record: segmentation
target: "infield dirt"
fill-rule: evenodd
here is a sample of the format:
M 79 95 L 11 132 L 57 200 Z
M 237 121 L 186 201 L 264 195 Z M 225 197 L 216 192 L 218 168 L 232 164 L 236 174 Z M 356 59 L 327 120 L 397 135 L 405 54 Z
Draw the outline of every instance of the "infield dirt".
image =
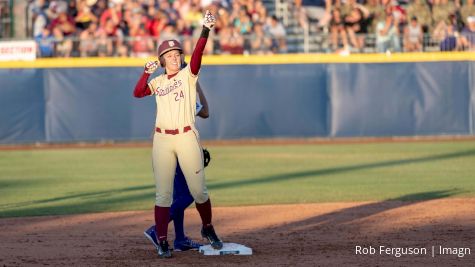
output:
M 400 201 L 282 205 L 214 208 L 214 221 L 217 231 L 225 242 L 241 243 L 252 248 L 255 255 L 249 256 L 226 255 L 222 256 L 204 256 L 195 251 L 175 252 L 172 259 L 159 259 L 153 247 L 143 234 L 144 230 L 153 223 L 153 211 L 143 211 L 85 214 L 79 215 L 0 219 L 0 266 L 7 266 L 181 266 L 377 266 L 472 266 L 475 261 L 475 198 L 446 198 L 414 202 Z M 186 211 L 186 230 L 190 237 L 198 240 L 200 225 L 198 212 L 193 208 Z M 403 255 L 399 257 L 380 252 L 380 245 L 389 248 L 427 248 L 427 255 Z M 439 246 L 446 248 L 467 248 L 471 251 L 463 256 L 450 254 L 438 255 Z M 356 246 L 376 248 L 374 255 L 355 255 Z M 169 230 L 171 240 L 173 240 L 173 230 L 172 225 Z M 432 245 L 437 250 L 432 258 Z

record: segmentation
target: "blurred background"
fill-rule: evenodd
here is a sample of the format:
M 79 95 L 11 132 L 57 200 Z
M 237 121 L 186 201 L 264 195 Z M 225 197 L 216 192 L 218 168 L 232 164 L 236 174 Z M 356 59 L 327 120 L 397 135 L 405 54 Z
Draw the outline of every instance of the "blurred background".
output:
M 49 0 L 0 0 L 0 39 L 35 40 L 38 46 L 37 57 L 145 57 L 154 54 L 158 43 L 168 39 L 179 39 L 185 46 L 185 52 L 189 54 L 201 28 L 200 23 L 204 10 L 209 9 L 218 17 L 215 34 L 207 47 L 206 54 L 267 54 L 290 53 L 355 53 L 433 51 L 466 51 L 475 49 L 475 7 L 472 0 L 276 0 Z
M 217 16 L 217 23 L 207 44 L 199 79 L 210 105 L 210 119 L 197 121 L 202 139 L 354 137 L 473 135 L 475 130 L 475 7 L 472 0 L 393 1 L 387 0 L 85 0 L 33 0 L 0 1 L 0 144 L 150 140 L 155 118 L 155 102 L 153 98 L 135 99 L 131 94 L 147 60 L 156 59 L 156 48 L 163 40 L 177 39 L 182 42 L 186 56 L 190 55 L 200 33 L 203 14 L 208 9 Z

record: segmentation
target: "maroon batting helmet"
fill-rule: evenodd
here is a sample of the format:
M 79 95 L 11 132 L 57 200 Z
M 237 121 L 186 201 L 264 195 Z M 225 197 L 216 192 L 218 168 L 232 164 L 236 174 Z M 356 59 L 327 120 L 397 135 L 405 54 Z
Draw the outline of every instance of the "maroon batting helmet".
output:
M 173 50 L 177 50 L 181 53 L 179 54 L 183 54 L 183 49 L 180 43 L 176 40 L 166 40 L 162 42 L 158 48 L 158 55 L 160 62 L 161 66 L 163 67 L 165 66 L 165 62 L 162 56 L 166 53 Z

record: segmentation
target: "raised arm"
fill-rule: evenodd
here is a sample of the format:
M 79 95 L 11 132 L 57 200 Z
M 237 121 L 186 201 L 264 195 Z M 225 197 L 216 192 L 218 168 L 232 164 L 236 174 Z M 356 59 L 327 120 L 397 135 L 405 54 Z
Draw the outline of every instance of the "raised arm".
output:
M 211 14 L 209 10 L 207 10 L 205 14 L 204 19 L 203 28 L 199 39 L 192 54 L 190 62 L 190 66 L 191 72 L 196 76 L 199 72 L 201 65 L 202 58 L 204 49 L 206 45 L 208 39 L 209 33 L 211 29 L 214 25 L 216 21 L 216 18 Z
M 148 79 L 153 72 L 158 68 L 158 62 L 156 61 L 151 61 L 146 63 L 143 74 L 141 76 L 137 82 L 137 83 L 134 90 L 134 96 L 138 98 L 140 98 L 151 95 L 152 92 L 148 86 Z

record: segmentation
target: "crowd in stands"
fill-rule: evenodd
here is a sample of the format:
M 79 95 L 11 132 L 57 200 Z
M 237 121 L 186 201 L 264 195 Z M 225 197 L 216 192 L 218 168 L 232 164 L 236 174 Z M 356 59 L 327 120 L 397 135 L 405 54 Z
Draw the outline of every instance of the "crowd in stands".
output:
M 261 0 L 55 0 L 35 0 L 30 3 L 29 10 L 32 28 L 32 36 L 38 43 L 39 57 L 61 56 L 66 57 L 115 56 L 124 57 L 128 56 L 143 57 L 154 55 L 158 44 L 164 40 L 177 39 L 181 41 L 187 54 L 191 53 L 194 44 L 201 30 L 202 15 L 206 9 L 217 15 L 218 20 L 210 41 L 206 47 L 207 54 L 270 54 L 287 52 L 287 29 L 280 18 L 268 13 L 275 13 L 267 8 Z M 328 34 L 329 47 L 333 53 L 343 50 L 363 51 L 369 34 L 375 36 L 375 52 L 423 51 L 425 37 L 429 35 L 432 41 L 437 43 L 442 51 L 465 50 L 475 50 L 475 9 L 474 0 L 370 0 L 288 0 L 288 12 L 293 12 L 290 17 L 295 17 L 302 29 L 312 29 L 311 34 Z
M 466 50 L 475 50 L 475 9 L 474 0 L 369 0 L 365 1 L 349 0 L 295 0 L 297 7 L 301 27 L 311 27 L 308 22 L 317 21 L 316 27 L 329 29 L 331 46 L 333 51 L 352 48 L 361 51 L 365 45 L 365 38 L 368 34 L 376 36 L 376 52 L 394 51 L 398 52 L 405 51 L 423 51 L 424 37 L 430 37 L 430 41 L 436 42 L 439 46 L 441 51 Z
M 124 56 L 146 57 L 155 54 L 157 45 L 164 40 L 177 39 L 182 42 L 186 54 L 189 54 L 201 31 L 201 25 L 202 15 L 207 8 L 218 17 L 212 40 L 206 47 L 206 53 L 233 54 L 268 54 L 285 52 L 285 30 L 283 25 L 276 17 L 269 16 L 265 7 L 260 0 L 144 0 L 82 0 L 58 1 L 36 0 L 31 3 L 30 8 L 32 15 L 32 35 L 37 41 L 41 57 L 60 56 L 68 57 L 73 56 L 87 57 L 92 56 Z

